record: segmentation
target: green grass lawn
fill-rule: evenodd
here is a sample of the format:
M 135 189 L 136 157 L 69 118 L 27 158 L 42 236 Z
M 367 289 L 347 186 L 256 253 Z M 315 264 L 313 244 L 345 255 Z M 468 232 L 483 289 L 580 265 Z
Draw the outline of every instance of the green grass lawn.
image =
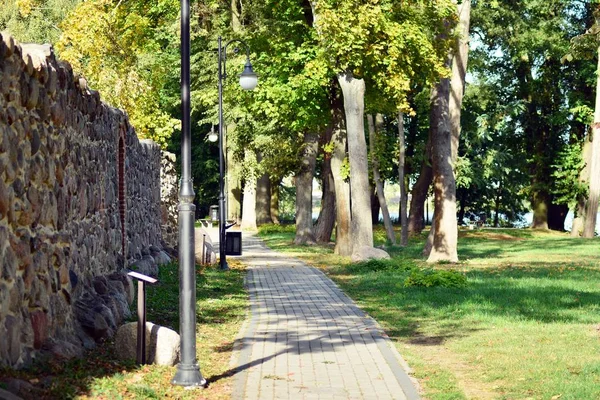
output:
M 349 260 L 332 255 L 332 246 L 292 246 L 293 230 L 268 228 L 262 235 L 270 247 L 292 254 L 321 268 L 345 290 L 362 308 L 379 321 L 411 366 L 426 399 L 600 399 L 600 239 L 573 239 L 562 233 L 488 229 L 473 231 L 461 231 L 458 250 L 460 262 L 456 265 L 442 264 L 434 266 L 437 270 L 451 270 L 466 276 L 466 284 L 458 287 L 431 286 L 407 286 L 407 278 L 416 271 L 427 271 L 429 267 L 420 255 L 425 239 L 424 235 L 412 239 L 406 248 L 396 247 L 388 249 L 394 260 L 380 268 L 367 265 L 353 266 Z M 383 229 L 378 228 L 375 235 L 377 244 L 384 244 L 385 236 Z
M 213 400 L 230 398 L 231 391 L 230 366 L 234 340 L 247 313 L 248 299 L 243 283 L 245 271 L 238 262 L 229 261 L 230 271 L 222 272 L 215 267 L 208 267 L 202 270 L 198 269 L 197 280 L 197 355 L 202 375 L 210 382 L 209 388 L 190 391 L 170 384 L 177 368 L 152 365 L 138 366 L 133 362 L 122 362 L 116 357 L 112 343 L 108 342 L 87 353 L 84 359 L 66 362 L 58 361 L 37 365 L 34 369 L 20 371 L 0 370 L 0 376 L 11 376 L 31 382 L 40 391 L 31 398 L 66 399 L 202 399 Z M 147 286 L 147 321 L 169 327 L 179 332 L 179 290 L 178 267 L 175 263 L 160 267 L 159 284 Z M 130 309 L 135 315 L 136 306 L 135 302 Z

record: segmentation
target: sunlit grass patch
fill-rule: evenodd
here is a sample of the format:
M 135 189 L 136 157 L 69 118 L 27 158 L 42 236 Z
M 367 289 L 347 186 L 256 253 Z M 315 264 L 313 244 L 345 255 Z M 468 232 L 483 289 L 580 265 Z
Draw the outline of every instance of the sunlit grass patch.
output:
M 427 232 L 411 238 L 407 247 L 394 246 L 385 248 L 393 259 L 352 265 L 347 258 L 334 257 L 331 249 L 305 250 L 299 252 L 293 245 L 293 232 L 284 246 L 278 239 L 267 236 L 267 241 L 324 270 L 367 312 L 379 321 L 413 369 L 428 399 L 468 399 L 472 398 L 593 399 L 600 398 L 600 335 L 597 329 L 600 318 L 600 239 L 572 239 L 569 234 L 525 229 L 484 229 L 460 232 L 458 251 L 460 263 L 428 266 L 421 254 Z M 405 285 L 408 273 L 426 271 L 450 271 L 465 277 L 466 284 L 453 287 Z M 375 229 L 376 246 L 385 244 L 385 232 L 381 226 Z

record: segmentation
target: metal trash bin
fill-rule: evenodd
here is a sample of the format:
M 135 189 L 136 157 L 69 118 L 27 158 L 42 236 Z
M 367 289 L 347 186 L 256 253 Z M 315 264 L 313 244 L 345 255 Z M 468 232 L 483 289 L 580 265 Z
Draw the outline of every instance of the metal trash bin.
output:
M 242 232 L 236 231 L 226 232 L 226 240 L 225 251 L 226 255 L 238 256 L 242 256 Z
M 210 210 L 209 212 L 210 218 L 213 223 L 215 222 L 219 222 L 219 206 L 217 205 L 212 205 L 211 207 L 210 205 Z

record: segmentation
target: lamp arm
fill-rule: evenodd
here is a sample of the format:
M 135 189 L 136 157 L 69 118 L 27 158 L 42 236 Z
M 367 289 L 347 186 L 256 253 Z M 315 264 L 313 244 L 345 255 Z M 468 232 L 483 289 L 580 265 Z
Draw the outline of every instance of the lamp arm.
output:
M 227 76 L 226 71 L 227 49 L 227 47 L 232 43 L 239 43 L 245 46 L 247 59 L 249 59 L 250 49 L 249 45 L 247 43 L 240 39 L 230 39 L 223 47 L 222 53 L 223 61 L 223 73 L 222 75 L 224 79 Z

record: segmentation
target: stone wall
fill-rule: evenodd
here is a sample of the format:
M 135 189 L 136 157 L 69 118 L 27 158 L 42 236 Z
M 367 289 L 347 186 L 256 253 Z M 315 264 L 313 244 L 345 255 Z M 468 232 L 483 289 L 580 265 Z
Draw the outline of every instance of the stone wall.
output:
M 177 247 L 178 243 L 178 206 L 179 202 L 178 195 L 178 180 L 175 162 L 176 158 L 174 154 L 163 151 L 163 156 L 161 162 L 161 195 L 162 237 L 165 245 L 173 249 Z
M 0 37 L 0 365 L 19 368 L 48 353 L 68 357 L 81 354 L 82 349 L 112 335 L 121 321 L 129 315 L 129 306 L 133 298 L 133 286 L 124 269 L 128 267 L 138 268 L 144 272 L 156 272 L 157 261 L 166 261 L 161 246 L 161 150 L 152 141 L 139 141 L 125 113 L 101 102 L 99 94 L 87 88 L 85 80 L 74 75 L 69 64 L 56 59 L 50 46 L 20 44 L 3 32 Z

